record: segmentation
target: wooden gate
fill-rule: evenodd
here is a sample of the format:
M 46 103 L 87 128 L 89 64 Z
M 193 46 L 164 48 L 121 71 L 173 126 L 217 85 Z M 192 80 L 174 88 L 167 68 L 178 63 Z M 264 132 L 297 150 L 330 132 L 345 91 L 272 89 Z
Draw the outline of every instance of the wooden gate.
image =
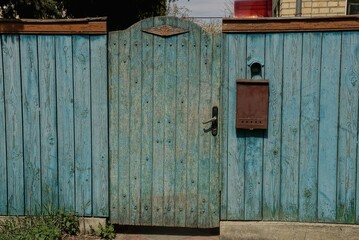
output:
M 109 32 L 109 110 L 110 177 L 110 220 L 114 223 L 129 225 L 175 226 L 207 228 L 219 226 L 220 187 L 219 172 L 219 137 L 203 130 L 210 127 L 212 123 L 202 124 L 207 120 L 212 118 L 212 107 L 219 107 L 221 71 L 221 35 L 207 33 L 194 23 L 176 18 L 157 17 L 144 20 L 124 31 Z

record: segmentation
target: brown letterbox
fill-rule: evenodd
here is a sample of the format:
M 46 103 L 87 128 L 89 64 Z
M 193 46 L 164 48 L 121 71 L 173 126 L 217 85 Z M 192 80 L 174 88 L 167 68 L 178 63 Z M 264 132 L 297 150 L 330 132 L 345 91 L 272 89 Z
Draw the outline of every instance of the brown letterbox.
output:
M 269 88 L 269 80 L 237 80 L 236 85 L 236 128 L 241 129 L 268 129 L 268 110 Z

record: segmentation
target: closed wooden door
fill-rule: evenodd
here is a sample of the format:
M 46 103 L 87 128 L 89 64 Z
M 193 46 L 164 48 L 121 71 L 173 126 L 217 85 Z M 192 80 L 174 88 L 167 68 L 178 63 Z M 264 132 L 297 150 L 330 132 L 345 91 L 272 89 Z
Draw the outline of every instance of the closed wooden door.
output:
M 110 219 L 113 223 L 129 225 L 167 226 L 209 228 L 219 226 L 220 187 L 219 168 L 219 142 L 220 128 L 216 137 L 211 131 L 204 131 L 204 128 L 211 128 L 211 122 L 203 124 L 206 120 L 211 120 L 213 107 L 218 107 L 220 112 L 221 47 L 221 35 L 208 33 L 192 22 L 173 18 L 158 17 L 144 20 L 126 30 L 109 32 L 109 85 L 110 167 Z

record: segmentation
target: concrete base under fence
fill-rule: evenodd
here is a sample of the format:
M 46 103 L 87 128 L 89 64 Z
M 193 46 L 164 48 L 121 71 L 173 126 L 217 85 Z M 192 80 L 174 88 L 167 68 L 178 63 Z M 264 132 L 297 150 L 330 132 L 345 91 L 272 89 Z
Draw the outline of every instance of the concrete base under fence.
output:
M 253 221 L 248 222 L 238 221 L 224 221 L 220 223 L 220 239 L 223 240 L 286 240 L 340 240 L 342 239 L 359 240 L 359 225 L 334 224 L 301 223 L 287 222 L 275 222 Z

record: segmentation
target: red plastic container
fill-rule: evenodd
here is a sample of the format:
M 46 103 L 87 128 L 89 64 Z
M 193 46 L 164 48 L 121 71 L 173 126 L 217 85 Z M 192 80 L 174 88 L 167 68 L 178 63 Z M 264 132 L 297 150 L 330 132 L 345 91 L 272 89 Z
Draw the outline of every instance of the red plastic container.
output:
M 272 0 L 235 0 L 234 3 L 234 17 L 237 18 L 247 18 L 266 17 L 271 17 L 272 15 Z

